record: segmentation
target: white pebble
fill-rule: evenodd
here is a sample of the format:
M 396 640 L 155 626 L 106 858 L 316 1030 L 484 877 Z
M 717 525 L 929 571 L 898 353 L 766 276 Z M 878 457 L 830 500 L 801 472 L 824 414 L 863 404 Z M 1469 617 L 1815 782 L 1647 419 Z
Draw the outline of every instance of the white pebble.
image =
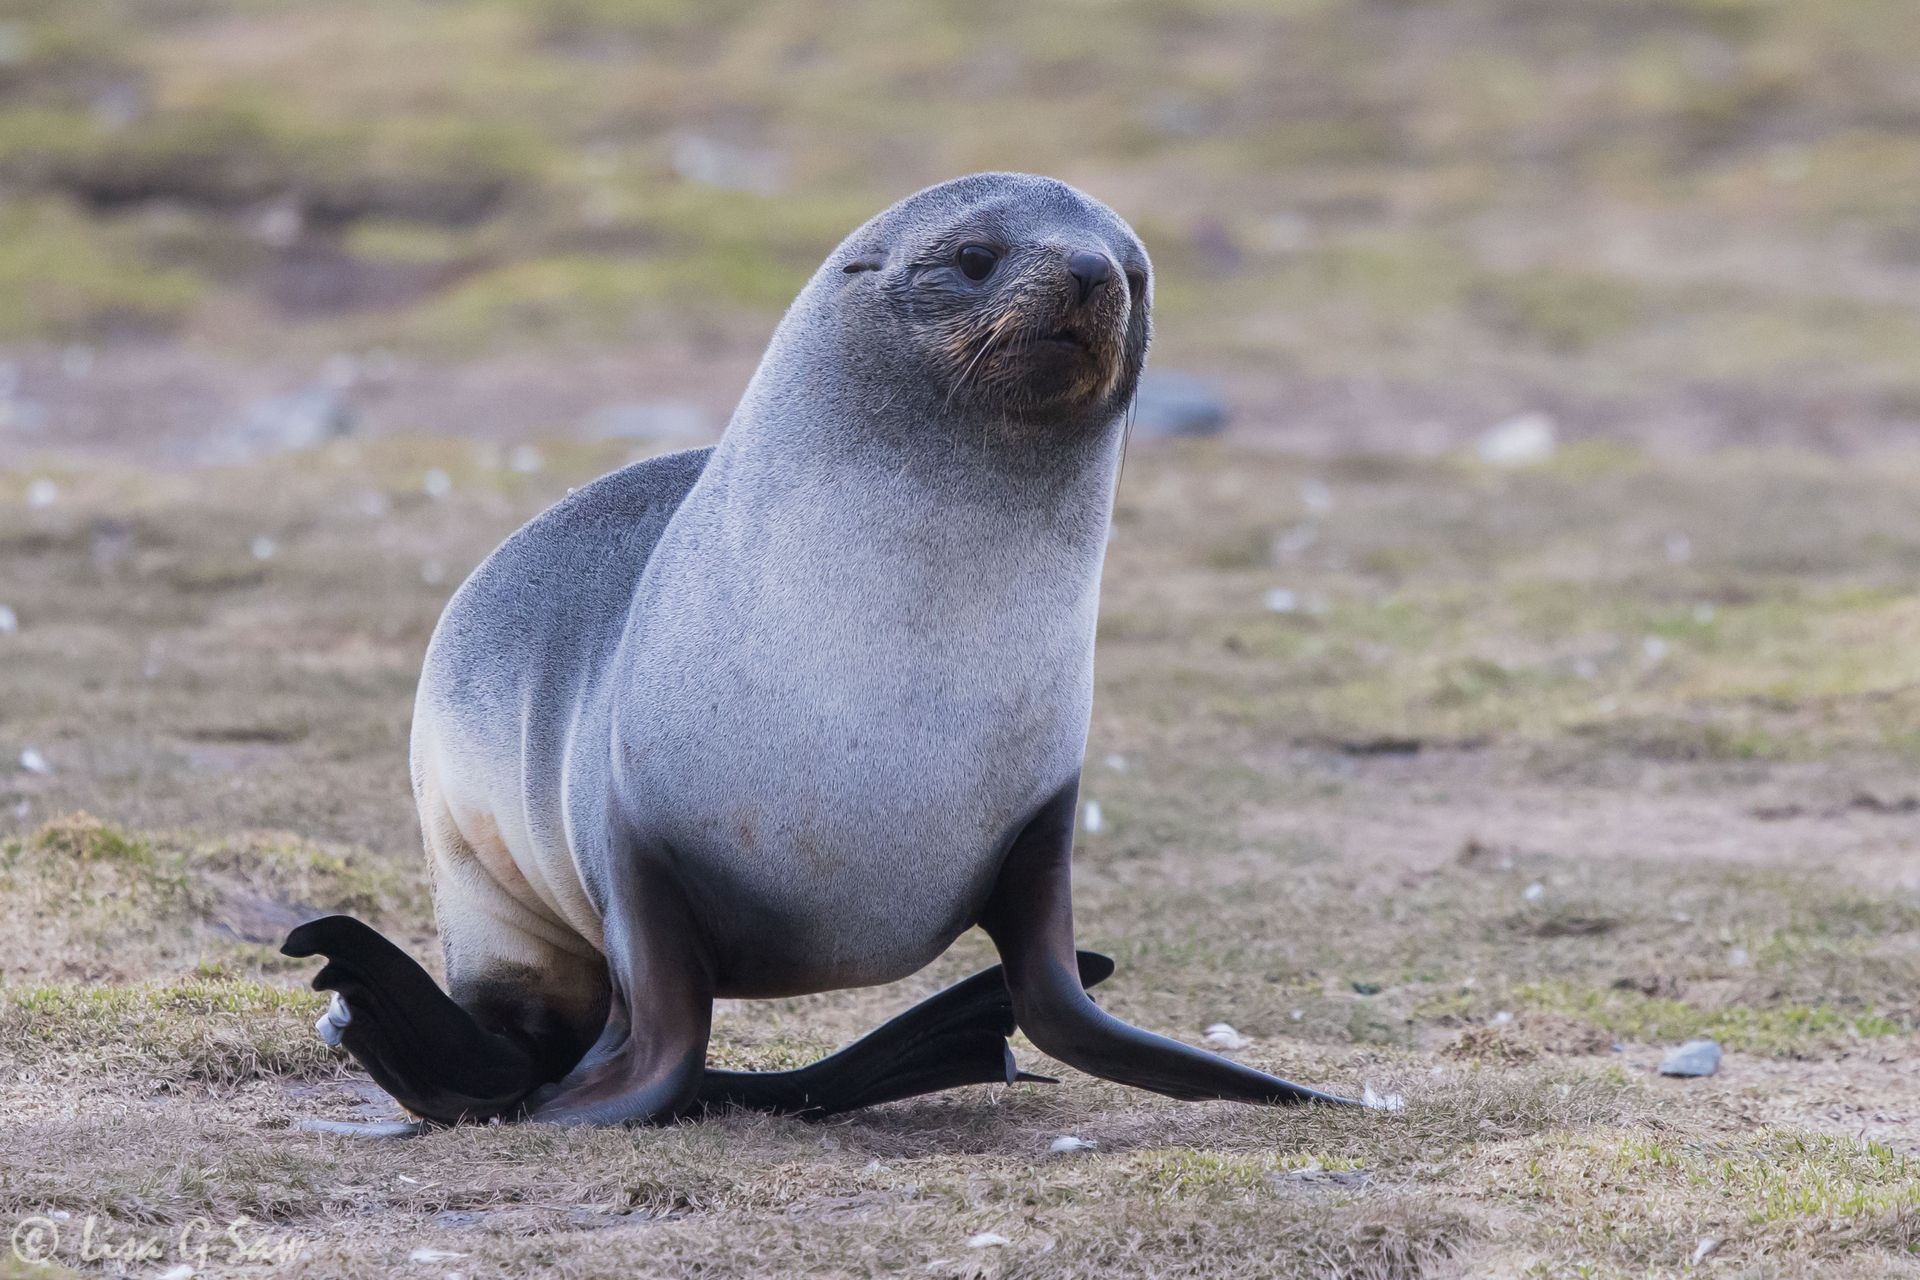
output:
M 1514 1016 L 1511 1012 L 1502 1010 L 1495 1013 L 1490 1020 L 1492 1025 L 1499 1026 L 1503 1026 L 1512 1023 Z
M 191 1264 L 181 1263 L 159 1273 L 155 1280 L 189 1280 L 196 1274 Z
M 1115 772 L 1122 773 L 1127 772 L 1129 765 L 1128 761 L 1124 755 L 1117 753 L 1110 753 L 1105 756 L 1104 762 L 1107 768 Z
M 1104 820 L 1102 810 L 1098 800 L 1088 800 L 1084 807 L 1083 822 L 1084 830 L 1090 834 L 1096 834 L 1104 830 Z
M 1254 1043 L 1253 1039 L 1244 1035 L 1225 1022 L 1219 1022 L 1206 1027 L 1202 1040 L 1208 1047 L 1225 1052 L 1230 1052 L 1245 1049 Z
M 1475 444 L 1480 460 L 1490 465 L 1514 468 L 1540 464 L 1551 459 L 1556 449 L 1556 434 L 1554 421 L 1544 413 L 1529 413 L 1507 420 L 1484 433 Z
M 26 772 L 43 776 L 52 774 L 54 770 L 52 765 L 42 753 L 36 749 L 29 747 L 20 752 L 19 767 Z
M 4 605 L 0 605 L 0 634 L 16 634 L 20 628 L 17 615 L 11 607 Z
M 1005 1246 L 1011 1242 L 1008 1238 L 995 1232 L 981 1232 L 969 1237 L 966 1243 L 968 1248 L 981 1248 Z
M 1528 885 L 1523 892 L 1523 898 L 1528 902 L 1539 902 L 1545 897 L 1545 884 L 1536 881 Z
M 51 479 L 41 478 L 31 482 L 26 491 L 26 502 L 31 509 L 43 509 L 51 507 L 60 500 L 60 487 Z
M 1370 1084 L 1363 1087 L 1362 1105 L 1370 1109 L 1392 1112 L 1399 1112 L 1405 1109 L 1404 1096 L 1397 1094 L 1378 1094 Z
M 445 581 L 447 574 L 445 565 L 437 559 L 429 559 L 422 562 L 420 571 L 423 582 L 429 585 L 440 585 Z
M 450 493 L 453 487 L 451 477 L 443 468 L 428 468 L 423 478 L 423 489 L 427 496 L 437 499 L 444 497 Z
M 1642 647 L 1645 658 L 1650 664 L 1657 664 L 1665 660 L 1671 650 L 1667 641 L 1660 637 L 1651 635 L 1644 638 Z
M 263 534 L 255 537 L 251 542 L 250 549 L 253 558 L 260 561 L 266 561 L 272 559 L 277 552 L 277 544 L 272 537 Z
M 1290 614 L 1298 611 L 1300 604 L 1297 594 L 1292 589 L 1276 588 L 1266 592 L 1263 598 L 1264 607 L 1271 612 L 1282 614 Z
M 1098 1145 L 1097 1141 L 1087 1140 L 1071 1135 L 1063 1135 L 1053 1140 L 1049 1146 L 1049 1153 L 1054 1154 L 1071 1154 L 1096 1149 Z
M 1323 480 L 1309 477 L 1304 479 L 1299 483 L 1298 490 L 1301 502 L 1308 510 L 1318 513 L 1330 512 L 1334 504 L 1332 490 Z

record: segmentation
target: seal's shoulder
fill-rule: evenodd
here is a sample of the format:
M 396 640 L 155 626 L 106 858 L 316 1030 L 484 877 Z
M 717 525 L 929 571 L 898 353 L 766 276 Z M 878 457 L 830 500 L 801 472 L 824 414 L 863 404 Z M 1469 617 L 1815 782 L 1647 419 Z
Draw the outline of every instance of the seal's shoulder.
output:
M 605 524 L 624 526 L 672 515 L 700 475 L 713 451 L 708 447 L 657 456 L 627 465 L 577 489 L 522 528 L 508 541 L 549 537 L 567 530 L 582 530 Z
M 428 676 L 446 664 L 508 665 L 515 654 L 594 639 L 596 633 L 616 626 L 628 608 L 635 587 L 665 527 L 703 471 L 712 450 L 705 448 L 659 456 L 626 466 L 574 491 L 509 537 L 465 581 L 444 612 L 429 652 Z
M 642 565 L 659 535 L 703 471 L 712 451 L 711 447 L 663 455 L 633 463 L 577 489 L 509 537 L 481 569 L 500 563 L 500 567 L 592 570 L 608 568 L 607 558 L 637 559 Z

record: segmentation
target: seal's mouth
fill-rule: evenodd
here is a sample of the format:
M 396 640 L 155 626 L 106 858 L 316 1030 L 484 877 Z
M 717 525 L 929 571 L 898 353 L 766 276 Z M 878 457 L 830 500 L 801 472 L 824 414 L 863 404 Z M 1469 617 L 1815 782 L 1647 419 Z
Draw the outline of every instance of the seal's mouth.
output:
M 1010 298 L 992 312 L 971 313 L 969 324 L 942 332 L 938 348 L 951 378 L 949 400 L 958 395 L 974 397 L 1014 417 L 1031 418 L 1066 412 L 1109 399 L 1126 369 L 1126 303 L 1107 298 L 1100 307 L 1080 307 L 1063 295 L 1038 290 Z
M 1039 335 L 1035 340 L 1036 346 L 1049 346 L 1076 351 L 1091 355 L 1092 347 L 1086 338 L 1073 330 L 1059 329 Z
M 992 385 L 1011 404 L 1036 409 L 1094 400 L 1108 393 L 1119 372 L 1121 353 L 1117 342 L 1074 324 L 1051 318 L 1009 334 L 990 348 L 982 381 Z

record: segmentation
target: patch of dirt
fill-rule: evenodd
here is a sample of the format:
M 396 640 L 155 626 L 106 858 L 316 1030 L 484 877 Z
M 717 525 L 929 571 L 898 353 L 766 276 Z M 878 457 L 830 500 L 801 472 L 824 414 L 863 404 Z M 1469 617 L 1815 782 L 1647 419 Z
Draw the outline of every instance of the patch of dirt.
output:
M 1877 887 L 1920 888 L 1920 862 L 1913 857 L 1920 824 L 1903 806 L 1852 803 L 1851 796 L 1899 794 L 1905 767 L 1882 760 L 1721 765 L 1668 761 L 1613 761 L 1581 763 L 1582 776 L 1567 776 L 1553 756 L 1509 748 L 1332 761 L 1316 753 L 1288 754 L 1289 763 L 1334 787 L 1325 799 L 1260 810 L 1248 816 L 1248 837 L 1261 841 L 1307 837 L 1329 846 L 1346 862 L 1424 873 L 1443 868 L 1471 848 L 1482 858 L 1543 851 L 1578 860 L 1652 860 L 1684 865 L 1725 863 L 1793 869 L 1817 866 Z

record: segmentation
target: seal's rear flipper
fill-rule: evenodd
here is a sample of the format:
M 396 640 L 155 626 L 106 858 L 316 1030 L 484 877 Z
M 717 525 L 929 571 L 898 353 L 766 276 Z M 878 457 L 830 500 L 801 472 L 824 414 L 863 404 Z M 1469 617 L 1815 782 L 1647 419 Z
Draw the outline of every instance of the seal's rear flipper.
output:
M 702 1080 L 697 1101 L 701 1107 L 733 1106 L 797 1115 L 824 1116 L 966 1085 L 1012 1083 L 1018 1081 L 1056 1083 L 1051 1078 L 1018 1071 L 1006 1039 L 1015 1030 L 1012 1004 L 1000 966 L 994 966 L 938 993 L 828 1058 L 790 1072 L 760 1073 L 707 1070 Z M 1098 953 L 1083 951 L 1076 953 L 1082 989 L 1092 987 L 1113 974 L 1114 961 Z
M 419 963 L 370 927 L 347 916 L 330 916 L 297 927 L 286 939 L 281 952 L 294 958 L 322 954 L 329 960 L 312 982 L 316 990 L 332 990 L 336 996 L 318 1025 L 323 1040 L 346 1048 L 387 1091 L 411 1113 L 439 1123 L 489 1119 L 514 1112 L 526 1095 L 546 1080 L 526 1046 L 482 1028 L 468 1011 L 443 992 Z

